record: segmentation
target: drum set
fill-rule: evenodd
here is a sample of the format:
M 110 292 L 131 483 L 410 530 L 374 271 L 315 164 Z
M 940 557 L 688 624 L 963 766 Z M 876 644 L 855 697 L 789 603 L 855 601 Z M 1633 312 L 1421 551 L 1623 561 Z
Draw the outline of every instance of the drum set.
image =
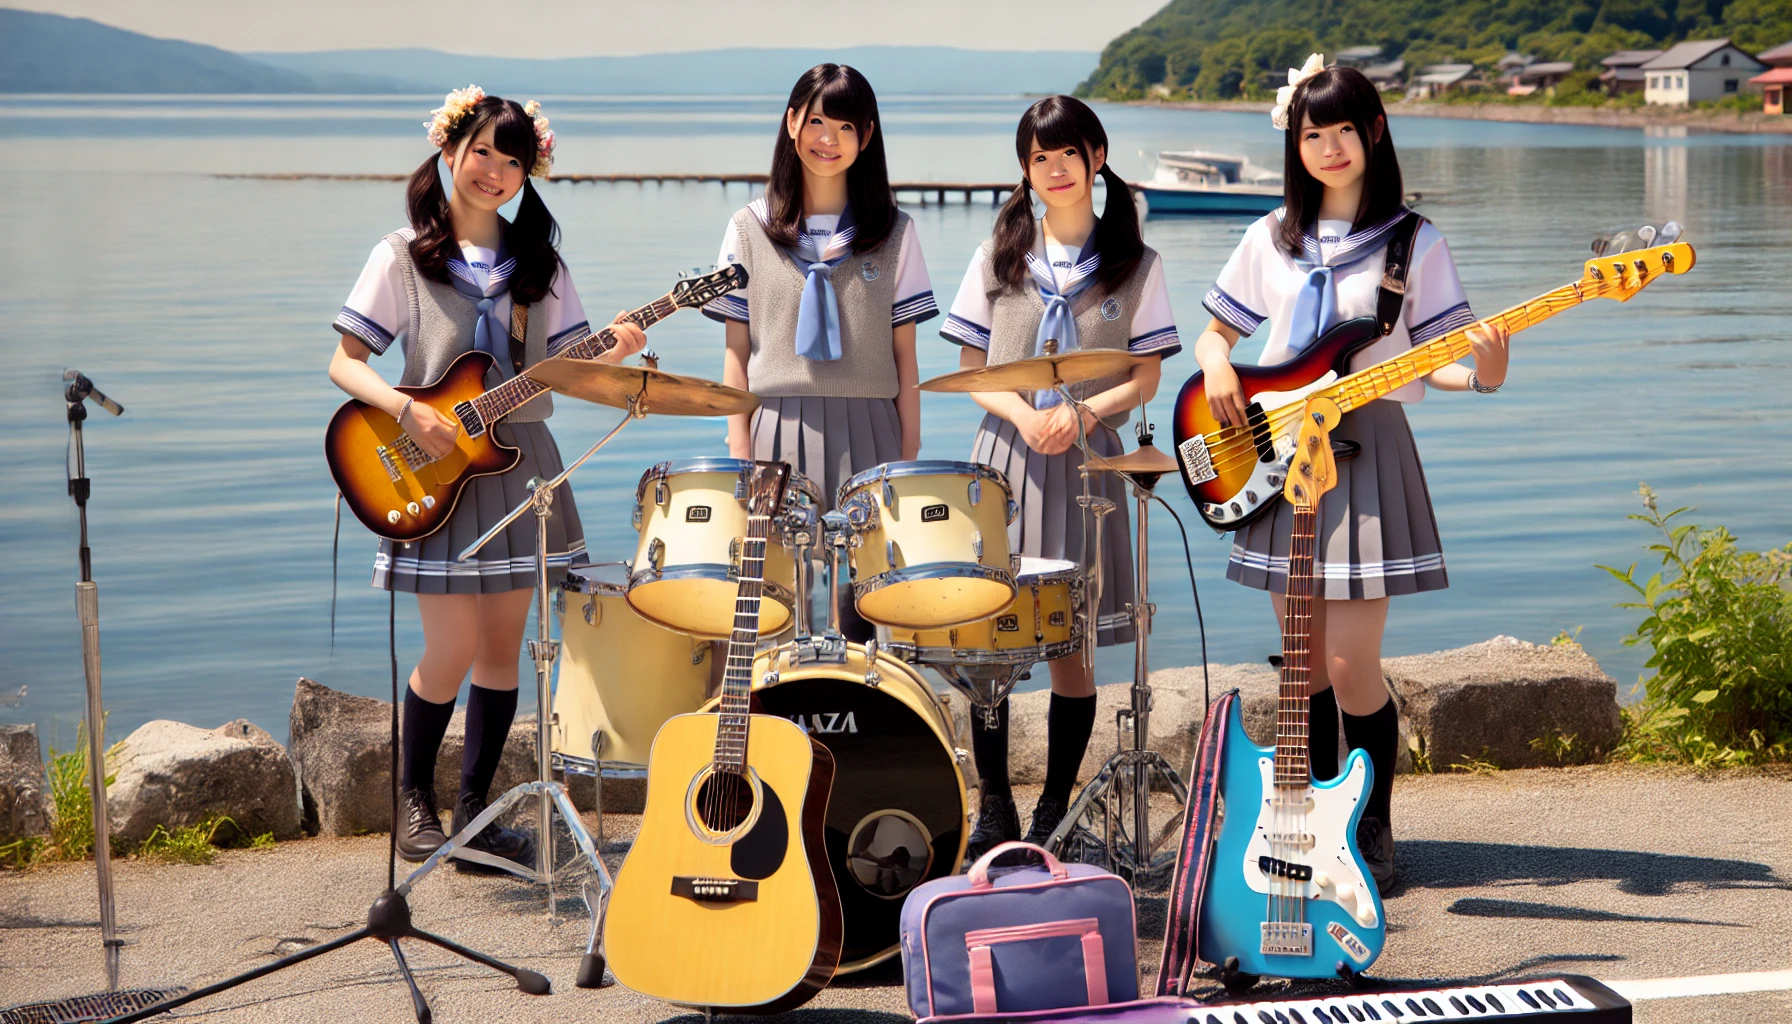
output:
M 920 673 L 930 667 L 987 717 L 1036 664 L 1080 654 L 1092 665 L 1102 578 L 1099 548 L 1089 566 L 1012 554 L 1008 530 L 1018 511 L 1007 479 L 991 466 L 929 459 L 889 463 L 852 476 L 832 497 L 793 471 L 767 549 L 753 689 L 761 712 L 792 719 L 829 748 L 837 767 L 826 820 L 826 851 L 838 884 L 845 929 L 840 974 L 862 969 L 897 955 L 901 901 L 917 885 L 960 869 L 971 816 L 962 766 L 968 761 L 946 700 Z M 554 480 L 533 482 L 533 497 L 460 555 L 465 558 L 530 510 L 538 516 L 538 628 L 529 645 L 539 688 L 539 779 L 504 794 L 462 834 L 468 836 L 530 795 L 538 798 L 538 864 L 513 872 L 546 884 L 553 914 L 553 814 L 558 811 L 604 894 L 611 879 L 601 859 L 603 780 L 644 777 L 653 736 L 669 718 L 715 704 L 717 647 L 732 631 L 750 461 L 699 457 L 655 464 L 638 479 L 631 519 L 638 539 L 632 560 L 574 567 L 554 589 L 547 584 L 545 534 L 553 490 L 633 420 L 653 415 L 724 415 L 749 412 L 758 400 L 744 391 L 659 371 L 650 353 L 639 367 L 555 357 L 526 372 L 559 393 L 625 410 L 624 420 Z M 1138 584 L 1129 609 L 1138 639 L 1131 707 L 1120 712 L 1117 753 L 1076 800 L 1051 842 L 1058 851 L 1102 863 L 1141 884 L 1168 884 L 1179 809 L 1157 831 L 1150 828 L 1153 789 L 1187 801 L 1181 779 L 1145 742 L 1150 704 L 1145 645 L 1151 622 L 1146 560 L 1147 505 L 1157 478 L 1175 466 L 1143 433 L 1139 450 L 1110 460 L 1093 453 L 1083 435 L 1085 525 L 1114 510 L 1113 501 L 1088 495 L 1088 472 L 1120 472 L 1138 496 Z M 1138 357 L 1112 351 L 1054 355 L 938 377 L 920 386 L 933 391 L 1057 390 L 1074 403 L 1067 386 L 1129 370 Z M 596 779 L 597 839 L 587 834 L 554 772 Z M 860 644 L 843 637 L 838 610 L 848 585 L 858 613 L 878 627 L 879 637 Z M 585 892 L 593 930 L 579 984 L 601 983 L 601 904 Z M 826 564 L 829 615 L 819 631 L 809 621 L 818 561 Z M 457 835 L 414 873 L 405 889 L 460 845 Z M 560 675 L 550 697 L 549 680 L 556 659 Z M 559 625 L 560 642 L 549 636 L 549 616 Z

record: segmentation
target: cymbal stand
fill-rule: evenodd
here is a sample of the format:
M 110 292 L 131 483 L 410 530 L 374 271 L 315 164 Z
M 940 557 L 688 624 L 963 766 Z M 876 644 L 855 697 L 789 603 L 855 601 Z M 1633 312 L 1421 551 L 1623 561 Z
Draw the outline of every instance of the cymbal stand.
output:
M 537 635 L 527 643 L 535 668 L 537 705 L 537 780 L 520 784 L 503 794 L 469 823 L 454 822 L 460 828 L 399 886 L 400 894 L 407 892 L 449 857 L 455 856 L 509 872 L 527 880 L 540 882 L 546 888 L 547 922 L 560 925 L 554 893 L 555 840 L 552 815 L 558 811 L 577 849 L 575 858 L 587 861 L 596 877 L 599 891 L 594 900 L 586 883 L 580 890 L 592 923 L 576 984 L 589 989 L 603 985 L 604 960 L 597 947 L 601 939 L 603 910 L 614 882 L 562 783 L 553 780 L 550 729 L 550 673 L 560 645 L 550 635 L 551 598 L 547 565 L 547 525 L 555 490 L 631 422 L 647 415 L 645 393 L 629 398 L 626 416 L 607 434 L 553 479 L 531 481 L 531 496 L 458 555 L 465 562 L 527 511 L 536 516 Z M 501 858 L 475 857 L 465 849 L 467 842 L 517 803 L 531 796 L 536 798 L 537 823 L 536 864 L 532 869 Z
M 1077 860 L 1100 864 L 1129 881 L 1136 889 L 1159 890 L 1170 884 L 1177 854 L 1171 840 L 1182 816 L 1172 813 L 1155 833 L 1151 827 L 1150 796 L 1159 779 L 1181 805 L 1187 802 L 1187 786 L 1166 759 L 1149 747 L 1149 723 L 1153 700 L 1149 679 L 1148 641 L 1155 609 L 1149 594 L 1149 506 L 1159 473 L 1116 473 L 1130 486 L 1137 512 L 1135 592 L 1127 607 L 1135 632 L 1135 665 L 1129 706 L 1116 711 L 1116 752 L 1078 795 L 1045 846 Z M 1097 533 L 1095 574 L 1099 577 L 1101 517 L 1114 509 L 1111 501 L 1104 510 L 1095 505 L 1108 499 L 1087 497 L 1088 474 L 1094 455 L 1079 419 L 1079 445 L 1084 453 L 1085 509 L 1093 510 Z M 1152 444 L 1151 426 L 1142 419 L 1137 428 L 1140 445 Z M 1099 588 L 1089 604 L 1089 621 L 1099 626 Z M 1092 630 L 1084 645 L 1091 655 L 1098 639 Z M 1058 389 L 1079 408 L 1087 408 L 1070 397 L 1068 389 Z

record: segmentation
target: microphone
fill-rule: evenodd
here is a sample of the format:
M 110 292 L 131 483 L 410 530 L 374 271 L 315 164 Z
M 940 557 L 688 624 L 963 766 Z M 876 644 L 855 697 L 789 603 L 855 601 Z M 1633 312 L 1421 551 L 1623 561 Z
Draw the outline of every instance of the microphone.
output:
M 68 400 L 72 403 L 79 403 L 83 398 L 91 400 L 102 408 L 116 416 L 124 414 L 124 407 L 97 389 L 90 380 L 78 371 L 73 369 L 64 369 L 63 380 L 72 382 L 67 390 Z

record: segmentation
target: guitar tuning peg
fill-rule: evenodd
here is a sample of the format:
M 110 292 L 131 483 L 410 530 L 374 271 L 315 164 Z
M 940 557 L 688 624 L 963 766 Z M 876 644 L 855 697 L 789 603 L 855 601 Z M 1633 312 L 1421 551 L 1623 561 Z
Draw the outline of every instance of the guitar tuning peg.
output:
M 701 267 L 695 266 L 690 270 L 690 276 L 695 277 L 702 276 L 703 272 Z
M 1596 257 L 1604 255 L 1608 249 L 1611 241 L 1611 235 L 1598 235 L 1592 241 L 1590 247 L 1592 254 Z
M 1658 243 L 1663 244 L 1669 244 L 1680 238 L 1683 233 L 1683 227 L 1676 221 L 1670 220 L 1662 224 L 1658 232 Z
M 1645 247 L 1651 245 L 1657 236 L 1657 228 L 1653 225 L 1647 224 L 1643 224 L 1636 231 L 1636 238 Z

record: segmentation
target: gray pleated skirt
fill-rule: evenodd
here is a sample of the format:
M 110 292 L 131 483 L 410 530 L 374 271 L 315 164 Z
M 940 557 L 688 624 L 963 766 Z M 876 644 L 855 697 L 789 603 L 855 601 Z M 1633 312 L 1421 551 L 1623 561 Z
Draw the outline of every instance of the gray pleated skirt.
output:
M 858 472 L 901 459 L 901 425 L 893 399 L 786 396 L 763 398 L 751 421 L 752 451 L 757 460 L 784 460 L 823 491 L 823 513 L 833 509 L 839 487 Z
M 1448 584 L 1439 535 L 1420 459 L 1401 403 L 1379 399 L 1343 417 L 1332 437 L 1356 442 L 1362 448 L 1355 457 L 1338 462 L 1338 484 L 1321 499 L 1314 575 L 1326 600 L 1368 600 L 1446 588 Z M 1283 593 L 1286 589 L 1293 508 L 1284 501 L 1236 534 L 1227 569 L 1228 578 L 1253 588 Z
M 1074 446 L 1059 455 L 1047 456 L 1032 451 L 1012 422 L 987 413 L 972 443 L 972 460 L 999 470 L 1007 476 L 1020 512 L 1009 528 L 1011 550 L 1024 556 L 1074 561 L 1089 571 L 1089 538 L 1094 534 L 1077 500 L 1082 493 L 1082 452 Z M 1128 497 L 1118 475 L 1099 471 L 1089 475 L 1089 494 L 1115 501 L 1116 509 L 1102 520 L 1103 576 L 1097 633 L 1098 647 L 1131 642 L 1136 638 L 1126 606 L 1134 597 L 1134 575 Z M 1089 435 L 1090 447 L 1104 457 L 1121 455 L 1125 450 L 1116 431 L 1103 427 Z
M 376 588 L 426 594 L 480 594 L 532 589 L 536 584 L 536 520 L 532 512 L 526 512 L 466 562 L 455 561 L 460 553 L 529 496 L 528 483 L 533 477 L 552 478 L 565 468 L 556 443 L 545 422 L 504 422 L 494 428 L 497 440 L 520 449 L 520 463 L 501 475 L 477 478 L 464 488 L 452 517 L 439 530 L 419 541 L 397 544 L 381 539 L 375 561 L 372 583 Z M 547 524 L 549 583 L 557 582 L 571 565 L 587 563 L 585 542 L 570 483 L 562 483 L 556 490 Z

